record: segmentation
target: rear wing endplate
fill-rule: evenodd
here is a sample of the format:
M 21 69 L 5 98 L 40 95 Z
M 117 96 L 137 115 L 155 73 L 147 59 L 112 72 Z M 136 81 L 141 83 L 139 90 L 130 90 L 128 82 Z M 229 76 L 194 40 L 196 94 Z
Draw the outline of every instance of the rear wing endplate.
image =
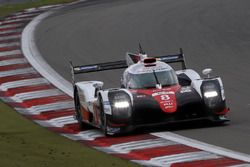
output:
M 185 59 L 182 48 L 180 48 L 180 52 L 179 54 L 171 55 L 161 56 L 157 57 L 157 60 L 167 63 L 176 63 L 181 62 L 182 64 L 182 68 L 183 70 L 186 69 L 186 64 Z

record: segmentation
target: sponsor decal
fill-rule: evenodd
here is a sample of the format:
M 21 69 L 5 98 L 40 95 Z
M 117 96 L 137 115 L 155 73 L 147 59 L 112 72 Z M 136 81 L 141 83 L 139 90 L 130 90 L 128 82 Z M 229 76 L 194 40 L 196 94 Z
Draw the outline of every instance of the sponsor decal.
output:
M 138 70 L 138 74 L 148 73 L 152 73 L 154 69 L 155 72 L 159 72 L 169 70 L 168 68 L 159 66 L 147 66 L 149 67 L 140 68 L 142 69 Z
M 168 60 L 178 59 L 180 57 L 178 56 L 170 56 L 161 58 L 160 57 L 161 61 Z
M 157 92 L 152 94 L 152 98 L 153 96 L 155 100 L 158 101 L 159 104 L 161 108 L 164 112 L 172 113 L 175 112 L 177 108 L 176 99 L 175 93 L 172 91 L 168 92 Z
M 191 88 L 189 87 L 182 87 L 181 91 L 179 92 L 181 93 L 185 93 L 192 92 Z
M 170 91 L 172 92 L 168 92 L 164 91 L 162 92 L 157 92 L 152 94 L 153 98 L 155 96 L 163 95 L 174 94 L 174 92 Z
M 92 66 L 90 66 L 78 67 L 74 68 L 74 70 L 78 71 L 83 70 L 89 70 L 96 69 L 99 67 L 96 65 Z
M 75 67 L 74 70 L 76 71 L 80 71 L 80 68 L 79 67 Z
M 135 97 L 140 98 L 145 98 L 147 96 L 145 95 L 138 95 Z

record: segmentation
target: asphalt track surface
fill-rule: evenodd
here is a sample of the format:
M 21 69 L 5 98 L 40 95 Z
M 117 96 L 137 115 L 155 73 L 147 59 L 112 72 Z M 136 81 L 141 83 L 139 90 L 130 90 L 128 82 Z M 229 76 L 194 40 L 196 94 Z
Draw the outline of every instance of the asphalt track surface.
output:
M 93 0 L 89 2 L 84 2 L 75 6 L 62 9 L 46 19 L 40 24 L 36 31 L 36 42 L 40 51 L 48 63 L 60 74 L 68 80 L 70 80 L 69 60 L 72 60 L 76 65 L 87 64 L 124 59 L 126 51 L 136 52 L 139 41 L 149 56 L 154 56 L 175 53 L 179 47 L 183 47 L 186 58 L 188 67 L 192 68 L 199 71 L 206 67 L 210 67 L 214 69 L 214 74 L 222 77 L 224 83 L 228 105 L 232 108 L 229 117 L 231 120 L 230 125 L 217 127 L 198 126 L 198 128 L 190 127 L 174 128 L 170 130 L 178 134 L 212 144 L 245 153 L 250 154 L 250 82 L 249 70 L 250 59 L 249 55 L 250 51 L 250 12 L 249 8 L 250 4 L 250 0 L 219 0 L 215 1 L 207 0 L 187 0 L 183 1 L 169 0 L 121 0 L 117 1 L 105 0 L 97 1 Z M 107 87 L 119 87 L 119 83 L 121 70 L 84 75 L 79 76 L 81 80 L 99 80 L 103 81 Z

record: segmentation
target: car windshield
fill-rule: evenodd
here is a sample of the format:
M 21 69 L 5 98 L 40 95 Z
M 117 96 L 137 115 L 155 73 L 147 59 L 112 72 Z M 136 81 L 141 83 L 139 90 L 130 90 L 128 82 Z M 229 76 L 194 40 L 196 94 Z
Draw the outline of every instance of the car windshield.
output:
M 167 71 L 156 71 L 151 73 L 137 74 L 130 74 L 130 78 L 128 83 L 128 87 L 132 89 L 150 88 L 155 88 L 156 86 L 156 84 L 160 84 L 163 86 L 167 86 L 176 85 L 178 82 L 176 75 L 174 71 L 175 70 L 169 70 Z M 158 82 L 160 83 L 157 83 Z

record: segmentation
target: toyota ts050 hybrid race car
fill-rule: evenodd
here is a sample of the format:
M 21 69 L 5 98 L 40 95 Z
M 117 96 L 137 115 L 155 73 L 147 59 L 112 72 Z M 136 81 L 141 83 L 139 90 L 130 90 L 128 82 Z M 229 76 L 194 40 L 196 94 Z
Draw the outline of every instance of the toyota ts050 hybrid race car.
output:
M 198 73 L 191 69 L 187 69 L 185 62 L 184 55 L 181 49 L 179 54 L 156 57 L 149 57 L 144 53 L 141 48 L 139 54 L 127 53 L 125 61 L 118 61 L 88 65 L 75 66 L 71 63 L 76 114 L 76 119 L 78 120 L 80 127 L 84 127 L 86 123 L 102 129 L 105 135 L 112 135 L 130 131 L 137 127 L 146 126 L 157 125 L 176 122 L 200 120 L 209 120 L 222 123 L 229 120 L 225 117 L 229 110 L 226 105 L 224 91 L 222 81 L 220 77 L 211 77 L 212 69 L 207 69 L 203 70 L 204 78 L 201 78 Z M 103 82 L 99 81 L 89 81 L 75 82 L 75 74 L 95 72 L 106 70 L 120 69 L 121 68 L 126 68 L 121 79 L 121 85 L 117 88 L 103 89 Z M 182 70 L 175 71 L 168 63 L 182 63 Z

